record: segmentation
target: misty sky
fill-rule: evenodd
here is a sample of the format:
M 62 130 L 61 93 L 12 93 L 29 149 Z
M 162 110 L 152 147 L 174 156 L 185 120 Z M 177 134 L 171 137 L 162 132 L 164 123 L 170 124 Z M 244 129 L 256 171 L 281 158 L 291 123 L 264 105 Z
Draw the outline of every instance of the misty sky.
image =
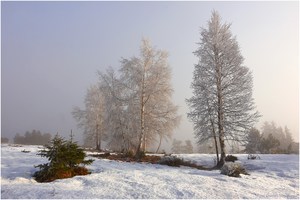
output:
M 213 9 L 217 10 L 224 21 L 232 23 L 231 32 L 236 36 L 245 60 L 244 64 L 250 68 L 253 73 L 254 82 L 253 93 L 257 108 L 263 116 L 256 127 L 260 129 L 264 121 L 273 121 L 282 127 L 287 126 L 293 134 L 295 140 L 298 141 L 299 125 L 299 87 L 298 83 L 299 49 L 299 2 L 293 2 L 1 2 L 1 135 L 12 139 L 17 132 L 23 134 L 28 130 L 36 129 L 43 132 L 58 133 L 67 136 L 72 128 L 78 139 L 83 130 L 78 129 L 76 123 L 71 114 L 72 109 L 75 105 L 83 108 L 86 89 L 92 84 L 97 83 L 97 70 L 103 70 L 109 66 L 116 68 L 120 66 L 119 62 L 121 57 L 128 58 L 135 55 L 139 56 L 139 48 L 142 37 L 149 38 L 157 48 L 167 50 L 169 54 L 169 63 L 172 69 L 172 81 L 174 89 L 174 103 L 180 106 L 179 112 L 182 116 L 181 126 L 174 132 L 174 137 L 178 139 L 193 139 L 193 128 L 186 116 L 188 109 L 184 99 L 192 97 L 191 83 L 193 70 L 198 59 L 191 53 L 197 49 L 197 44 L 200 40 L 200 27 L 205 27 Z

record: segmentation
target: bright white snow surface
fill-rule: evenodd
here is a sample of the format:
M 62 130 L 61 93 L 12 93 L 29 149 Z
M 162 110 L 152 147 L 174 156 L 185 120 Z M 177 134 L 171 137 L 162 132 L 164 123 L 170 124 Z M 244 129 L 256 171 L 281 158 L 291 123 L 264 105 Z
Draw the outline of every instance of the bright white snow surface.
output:
M 96 160 L 88 167 L 93 173 L 86 176 L 78 176 L 67 179 L 59 180 L 49 183 L 37 183 L 31 176 L 37 169 L 33 166 L 47 162 L 46 158 L 42 158 L 36 154 L 40 147 L 36 146 L 30 146 L 14 147 L 7 145 L 1 145 L 1 198 L 6 199 L 14 199 L 19 198 L 32 199 L 99 199 L 103 198 L 108 199 L 117 199 L 122 198 L 131 199 L 135 198 L 144 199 L 169 199 L 186 198 L 191 199 L 195 198 L 200 199 L 216 199 L 263 198 L 276 199 L 280 198 L 299 199 L 299 155 L 260 155 L 261 160 L 247 160 L 247 155 L 237 155 L 240 163 L 249 171 L 250 176 L 244 175 L 240 178 L 229 177 L 221 174 L 219 170 L 209 171 L 205 171 L 184 167 L 178 168 L 154 164 L 134 163 L 121 162 L 94 158 Z M 213 165 L 213 160 L 216 155 L 198 154 L 177 155 L 187 160 L 191 160 L 206 166 Z M 27 153 L 20 152 L 25 149 L 31 152 Z

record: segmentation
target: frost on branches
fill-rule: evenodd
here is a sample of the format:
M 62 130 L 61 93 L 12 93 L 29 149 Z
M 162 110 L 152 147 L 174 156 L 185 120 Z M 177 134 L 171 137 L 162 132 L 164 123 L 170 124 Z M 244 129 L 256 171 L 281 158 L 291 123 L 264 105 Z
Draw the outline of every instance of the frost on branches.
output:
M 72 112 L 73 117 L 77 120 L 78 124 L 78 126 L 84 130 L 85 140 L 84 142 L 87 147 L 91 144 L 95 144 L 96 149 L 99 150 L 101 149 L 101 142 L 103 138 L 104 134 L 104 97 L 103 93 L 97 85 L 93 85 L 88 88 L 87 93 L 85 99 L 85 109 L 80 109 L 79 107 L 75 107 Z
M 259 117 L 258 113 L 255 109 L 254 101 L 252 97 L 252 74 L 247 67 L 243 65 L 243 59 L 236 39 L 232 34 L 230 30 L 230 24 L 222 24 L 219 14 L 214 10 L 206 28 L 202 28 L 200 33 L 201 37 L 198 49 L 193 53 L 198 57 L 199 61 L 195 66 L 191 87 L 193 90 L 193 96 L 187 100 L 190 110 L 187 117 L 194 123 L 194 130 L 199 143 L 205 142 L 210 139 L 214 140 L 217 156 L 218 154 L 218 145 L 220 145 L 221 156 L 218 160 L 218 166 L 221 167 L 224 163 L 226 155 L 225 152 L 225 140 L 229 140 L 242 141 L 247 131 L 252 127 Z
M 135 56 L 127 59 L 121 58 L 121 68 L 116 72 L 110 67 L 104 72 L 99 72 L 99 80 L 97 88 L 99 95 L 98 100 L 92 103 L 86 104 L 86 110 L 75 109 L 73 113 L 74 117 L 78 120 L 79 124 L 94 135 L 97 133 L 101 133 L 98 138 L 103 135 L 102 139 L 106 141 L 109 149 L 126 152 L 131 151 L 137 154 L 146 150 L 147 145 L 152 145 L 158 142 L 157 152 L 163 138 L 170 138 L 173 131 L 179 124 L 180 118 L 177 114 L 178 107 L 172 103 L 172 99 L 173 89 L 171 85 L 171 69 L 168 63 L 168 52 L 155 49 L 148 40 L 143 39 L 140 49 L 140 56 Z

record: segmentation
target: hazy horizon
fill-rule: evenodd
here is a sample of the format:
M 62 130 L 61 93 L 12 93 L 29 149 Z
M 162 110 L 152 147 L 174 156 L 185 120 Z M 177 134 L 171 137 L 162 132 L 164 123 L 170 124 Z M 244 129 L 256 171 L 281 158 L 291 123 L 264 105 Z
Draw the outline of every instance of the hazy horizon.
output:
M 191 83 L 194 69 L 197 59 L 193 54 L 200 39 L 200 26 L 205 28 L 213 10 L 218 10 L 224 22 L 232 23 L 231 30 L 237 38 L 242 54 L 245 59 L 244 64 L 253 72 L 253 98 L 262 117 L 256 126 L 259 130 L 265 121 L 273 121 L 279 126 L 287 126 L 292 133 L 295 141 L 299 141 L 299 2 L 293 2 L 1 2 L 1 117 L 1 136 L 12 139 L 16 133 L 23 134 L 34 129 L 54 134 L 58 132 L 65 136 L 69 136 L 71 128 L 77 139 L 81 139 L 82 130 L 78 128 L 76 122 L 71 113 L 74 106 L 84 107 L 84 98 L 88 87 L 97 82 L 97 70 L 103 71 L 110 66 L 116 69 L 120 66 L 119 62 L 121 57 L 129 58 L 139 53 L 140 42 L 143 37 L 149 38 L 154 46 L 169 52 L 169 63 L 172 69 L 172 80 L 174 91 L 173 97 L 175 104 L 180 107 L 179 112 L 182 118 L 179 128 L 175 130 L 173 138 L 194 140 L 192 123 L 188 121 L 186 114 L 189 110 L 184 99 L 192 97 Z

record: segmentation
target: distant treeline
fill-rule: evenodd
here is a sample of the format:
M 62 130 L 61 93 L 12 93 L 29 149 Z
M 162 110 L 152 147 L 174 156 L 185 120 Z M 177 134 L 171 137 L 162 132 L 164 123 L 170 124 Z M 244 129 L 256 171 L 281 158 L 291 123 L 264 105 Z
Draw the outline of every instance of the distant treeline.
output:
M 193 153 L 193 146 L 191 141 L 189 140 L 185 140 L 185 144 L 183 144 L 183 141 L 174 139 L 172 145 L 172 153 L 178 154 L 182 153 L 185 154 L 189 154 Z
M 15 135 L 14 139 L 14 143 L 17 144 L 37 145 L 43 145 L 48 143 L 51 139 L 52 135 L 49 133 L 43 133 L 43 134 L 38 130 L 32 130 L 31 132 L 27 131 L 24 136 L 23 136 L 18 133 Z
M 295 153 L 299 153 L 299 143 L 294 142 L 294 140 L 290 131 L 286 126 L 283 128 L 279 126 L 276 126 L 275 122 L 265 122 L 262 127 L 261 133 L 258 129 L 254 128 L 251 129 L 246 140 L 247 142 L 245 146 L 245 152 L 250 153 L 255 153 L 276 154 L 280 154 L 284 153 L 286 154 Z
M 249 130 L 246 136 L 241 144 L 236 143 L 234 142 L 228 141 L 227 146 L 227 150 L 231 153 L 243 153 L 256 154 L 254 153 L 263 154 L 299 154 L 299 142 L 294 141 L 291 131 L 289 130 L 287 126 L 283 127 L 279 126 L 274 122 L 267 122 L 266 120 L 260 130 L 253 128 Z M 205 143 L 201 143 L 199 149 L 199 153 L 212 153 L 215 151 L 214 147 L 214 143 L 213 139 L 208 139 Z
M 1 144 L 4 143 L 8 143 L 9 141 L 9 139 L 5 137 L 1 137 Z

